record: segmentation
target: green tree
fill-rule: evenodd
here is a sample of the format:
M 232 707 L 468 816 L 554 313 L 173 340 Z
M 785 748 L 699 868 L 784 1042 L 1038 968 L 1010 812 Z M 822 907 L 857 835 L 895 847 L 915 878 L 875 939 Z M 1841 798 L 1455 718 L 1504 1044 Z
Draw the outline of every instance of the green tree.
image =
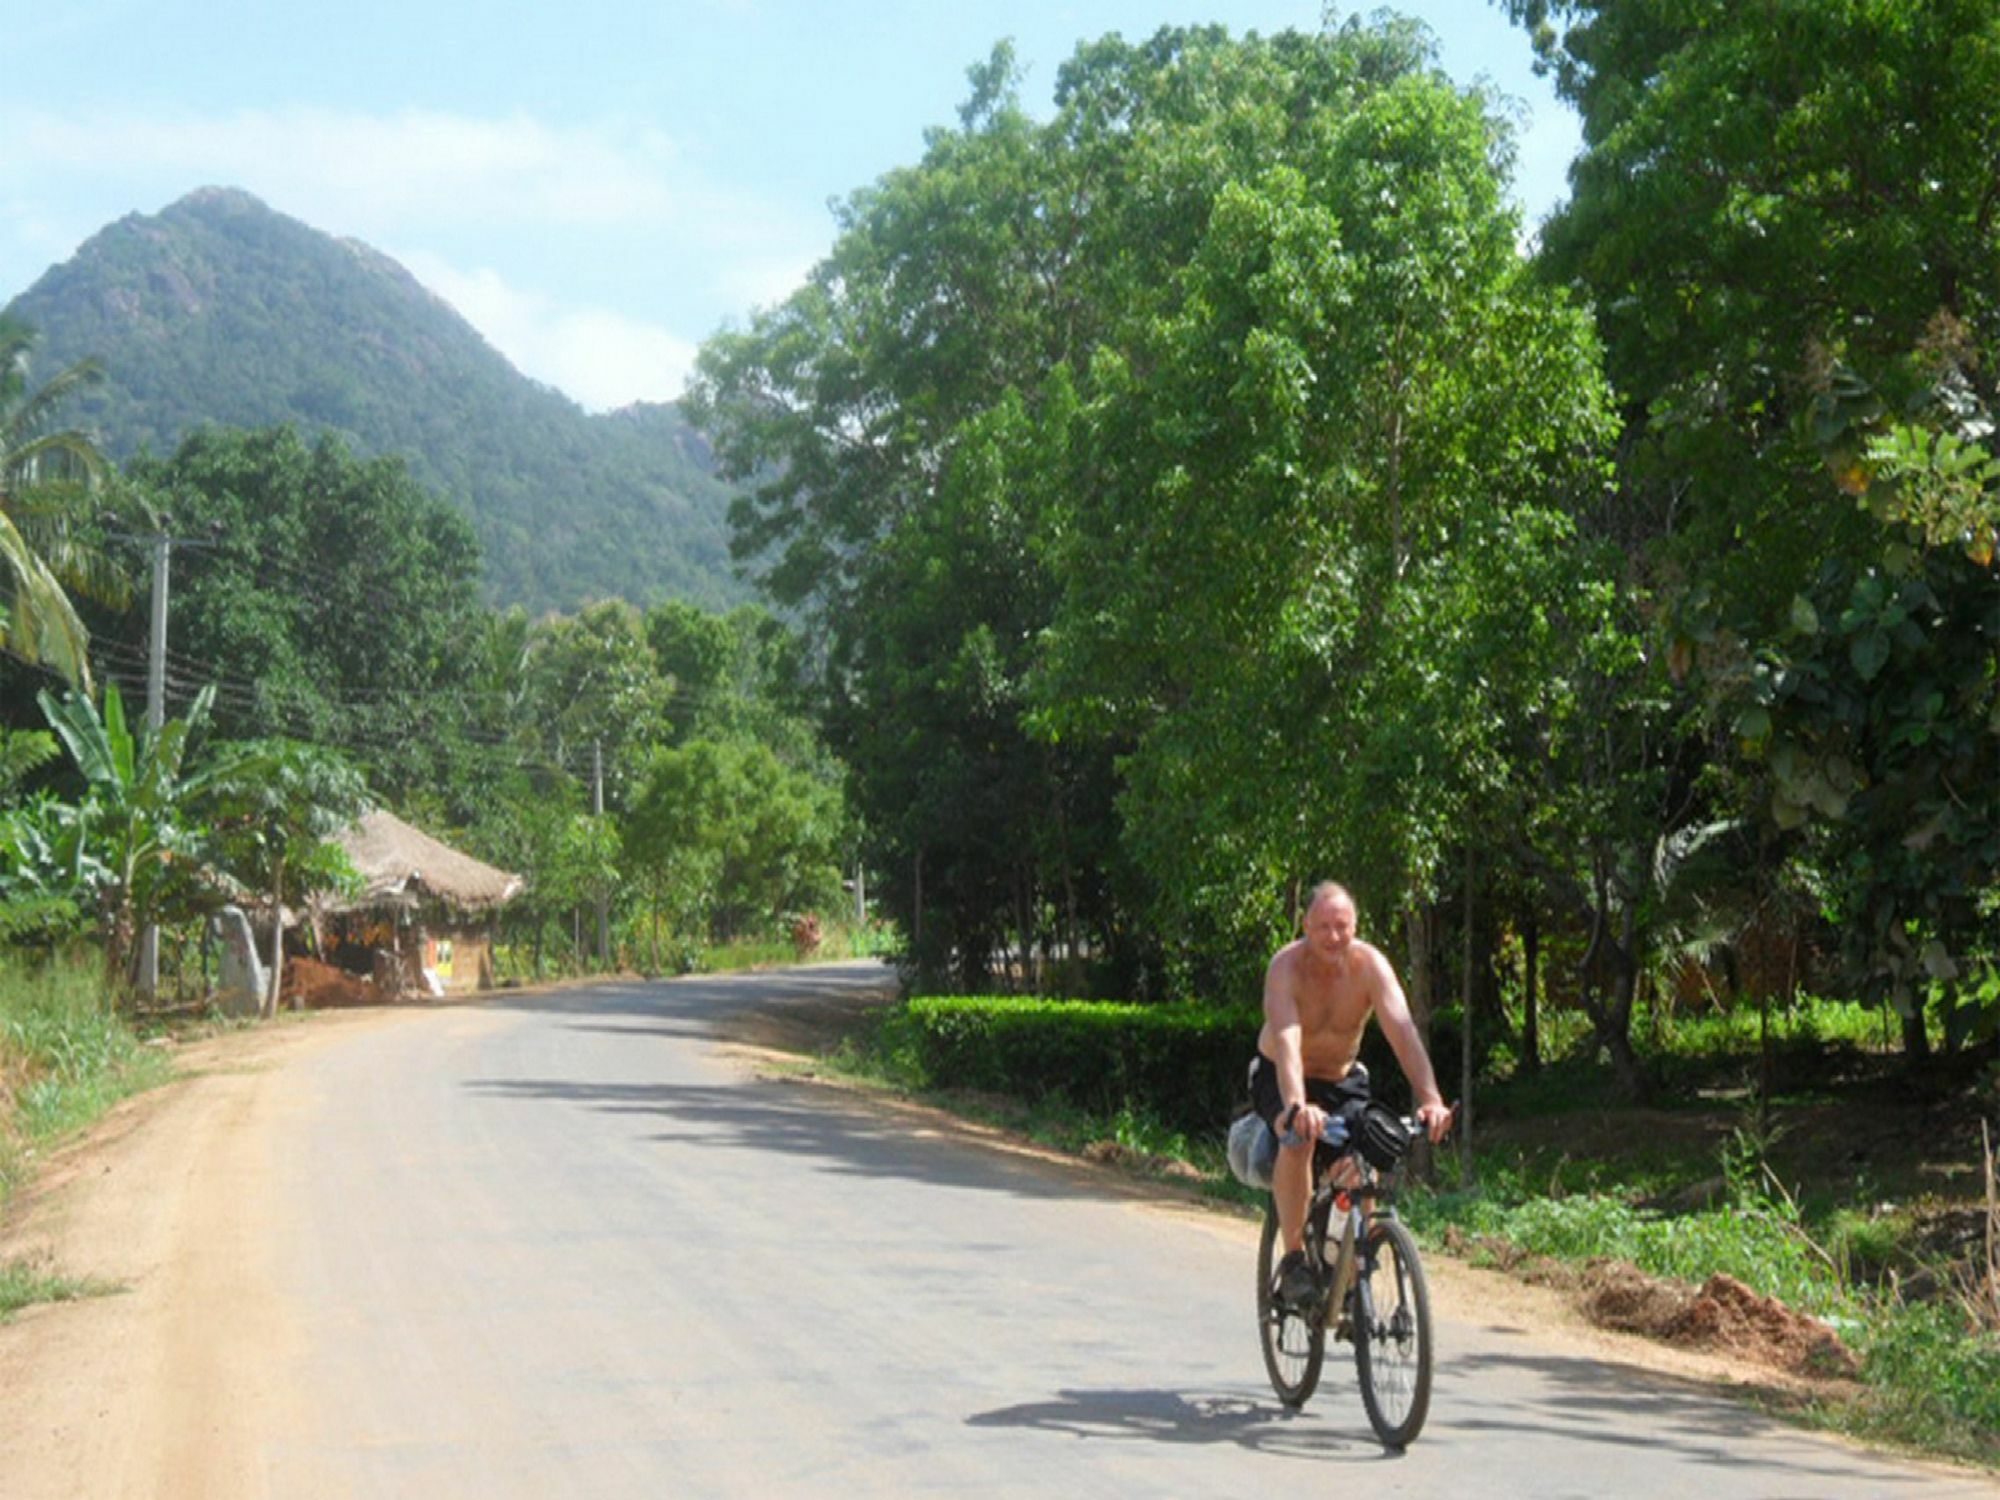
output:
M 573 616 L 553 616 L 535 626 L 527 642 L 524 660 L 526 718 L 519 727 L 536 756 L 587 784 L 601 763 L 605 807 L 622 809 L 651 747 L 667 738 L 668 681 L 661 676 L 639 609 L 622 601 L 604 601 L 587 606 Z
M 1275 55 L 1190 135 L 1246 145 L 1215 185 L 1184 259 L 1158 277 L 1148 317 L 1093 360 L 1063 545 L 1064 601 L 1051 633 L 1049 720 L 1060 731 L 1126 736 L 1120 808 L 1133 863 L 1146 871 L 1179 986 L 1250 995 L 1273 941 L 1291 926 L 1302 878 L 1336 870 L 1362 893 L 1382 932 L 1403 911 L 1421 919 L 1464 849 L 1512 836 L 1536 788 L 1567 659 L 1602 622 L 1605 557 L 1579 540 L 1574 518 L 1601 493 L 1609 406 L 1587 320 L 1526 275 L 1502 192 L 1506 134 L 1478 94 L 1461 94 L 1433 72 L 1420 35 L 1395 27 L 1323 39 L 1318 51 Z M 1221 154 L 1183 148 L 1165 159 L 1182 173 Z M 1308 88 L 1317 110 L 1290 108 Z
M 624 853 L 657 904 L 655 914 L 678 926 L 696 919 L 706 922 L 706 936 L 723 940 L 773 924 L 784 914 L 823 905 L 837 896 L 842 807 L 838 791 L 816 775 L 785 766 L 770 748 L 752 741 L 697 740 L 655 752 L 627 823 Z
M 357 773 L 343 759 L 315 747 L 287 741 L 235 747 L 242 759 L 212 783 L 202 809 L 210 829 L 205 843 L 220 865 L 247 888 L 269 898 L 272 913 L 281 913 L 288 896 L 342 890 L 354 875 L 334 836 L 366 810 L 366 788 Z M 283 974 L 283 923 L 273 920 L 266 995 L 260 997 L 260 1011 L 267 1018 L 276 1012 Z
M 1710 695 L 1709 737 L 1740 727 L 1747 807 L 1766 815 L 1825 889 L 1858 981 L 1899 1005 L 1912 1051 L 1924 1048 L 1923 997 L 1981 944 L 1981 893 L 1996 881 L 1985 809 L 1998 791 L 1986 729 L 1996 702 L 1988 661 L 1999 472 L 1989 448 L 2000 337 L 2000 249 L 1993 212 L 2000 129 L 1988 102 L 2000 81 L 2000 15 L 1968 0 L 1788 0 L 1752 7 L 1509 0 L 1585 123 L 1571 201 L 1544 231 L 1547 269 L 1583 288 L 1598 308 L 1611 375 L 1629 400 L 1618 518 L 1668 630 L 1662 653 Z
M 217 730 L 235 739 L 286 738 L 342 750 L 354 758 L 378 794 L 395 801 L 475 783 L 477 761 L 466 745 L 471 645 L 479 638 L 478 552 L 465 519 L 414 482 L 400 459 L 360 459 L 329 438 L 310 445 L 288 427 L 256 432 L 206 430 L 188 438 L 170 459 L 136 461 L 130 476 L 183 533 L 205 539 L 173 553 L 169 697 L 180 698 L 209 683 L 216 687 Z M 144 650 L 145 622 L 134 615 L 118 622 L 115 633 L 128 662 Z
M 1056 118 L 1039 126 L 1017 105 L 1007 48 L 976 70 L 959 129 L 932 131 L 922 163 L 891 174 L 847 201 L 835 250 L 788 303 L 704 348 L 689 409 L 715 435 L 724 470 L 757 486 L 733 511 L 740 548 L 781 603 L 806 605 L 827 666 L 832 741 L 855 770 L 859 810 L 920 969 L 958 968 L 961 984 L 984 983 L 1001 952 L 1053 941 L 1129 956 L 1140 926 L 1122 913 L 1114 889 L 1141 883 L 1117 853 L 1111 799 L 1118 740 L 1072 734 L 1055 743 L 1030 725 L 1042 641 L 1065 585 L 1058 569 L 1069 506 L 1097 477 L 1068 446 L 1094 367 L 1143 338 L 1227 191 L 1338 128 L 1357 99 L 1421 63 L 1422 43 L 1408 26 L 1388 26 L 1234 42 L 1219 28 L 1165 30 L 1139 46 L 1111 38 L 1083 47 L 1058 75 Z

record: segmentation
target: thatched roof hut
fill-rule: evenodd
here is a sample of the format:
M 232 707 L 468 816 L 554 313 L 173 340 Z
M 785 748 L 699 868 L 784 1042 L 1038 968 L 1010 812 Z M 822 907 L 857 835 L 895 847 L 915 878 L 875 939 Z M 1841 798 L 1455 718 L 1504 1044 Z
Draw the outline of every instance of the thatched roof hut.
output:
M 513 898 L 524 886 L 521 878 L 453 849 L 379 808 L 369 812 L 335 838 L 365 883 L 359 894 L 325 902 L 320 909 L 333 913 L 392 907 L 413 908 L 432 901 L 466 914 L 491 912 Z

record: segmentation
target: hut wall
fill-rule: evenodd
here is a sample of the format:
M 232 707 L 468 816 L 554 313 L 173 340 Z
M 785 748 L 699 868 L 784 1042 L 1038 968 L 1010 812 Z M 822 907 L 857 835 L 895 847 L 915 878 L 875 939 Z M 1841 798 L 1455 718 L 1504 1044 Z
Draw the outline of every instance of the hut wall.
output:
M 441 920 L 426 928 L 422 964 L 437 975 L 447 993 L 483 991 L 494 988 L 493 960 L 488 933 L 485 926 Z

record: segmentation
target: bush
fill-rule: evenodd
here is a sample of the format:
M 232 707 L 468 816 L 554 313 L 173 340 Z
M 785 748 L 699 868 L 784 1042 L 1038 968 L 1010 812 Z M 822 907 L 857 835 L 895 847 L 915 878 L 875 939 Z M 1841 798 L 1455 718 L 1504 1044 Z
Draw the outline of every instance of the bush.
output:
M 105 1003 L 100 966 L 90 959 L 58 960 L 33 966 L 16 959 L 0 959 L 0 1202 L 4 1200 L 21 1168 L 19 1143 L 43 1143 L 95 1119 L 120 1098 L 161 1079 L 167 1071 L 165 1061 L 144 1046 Z
M 1089 1112 L 1110 1116 L 1129 1109 L 1140 1109 L 1169 1129 L 1191 1132 L 1219 1131 L 1247 1095 L 1245 1072 L 1259 1023 L 1255 1012 L 1184 1005 L 1158 1005 L 1011 997 L 922 997 L 910 1000 L 891 1031 L 892 1045 L 921 1086 L 978 1090 L 1033 1100 L 1054 1097 Z
M 1905 1434 L 1916 1434 L 1949 1451 L 1970 1452 L 1991 1462 L 2000 1455 L 2000 1335 L 1981 1335 L 1971 1328 L 1960 1309 L 1946 1303 L 1888 1306 L 1866 1323 L 1862 1341 L 1863 1377 L 1887 1409 L 1882 1414 Z

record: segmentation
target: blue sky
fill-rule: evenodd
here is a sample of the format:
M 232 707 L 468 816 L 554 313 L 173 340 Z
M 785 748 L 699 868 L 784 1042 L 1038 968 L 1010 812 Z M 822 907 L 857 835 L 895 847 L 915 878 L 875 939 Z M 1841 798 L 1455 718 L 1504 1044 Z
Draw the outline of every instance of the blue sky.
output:
M 152 213 L 199 185 L 238 186 L 319 229 L 364 240 L 400 260 L 525 371 L 594 409 L 676 395 L 700 340 L 783 296 L 832 243 L 829 202 L 920 156 L 925 128 L 954 122 L 968 67 L 1008 36 L 1026 70 L 1024 103 L 1046 115 L 1057 68 L 1080 40 L 1114 32 L 1140 39 L 1164 24 L 1220 21 L 1235 32 L 1318 28 L 1321 0 L 847 0 L 581 0 L 468 4 L 426 0 L 261 4 L 241 0 L 0 0 L 9 64 L 0 100 L 0 303 L 17 294 L 104 224 L 131 212 Z M 1522 105 L 1517 195 L 1530 227 L 1562 197 L 1578 124 L 1530 69 L 1531 47 L 1489 0 L 1402 0 L 1438 37 L 1441 65 L 1461 83 L 1483 78 Z

